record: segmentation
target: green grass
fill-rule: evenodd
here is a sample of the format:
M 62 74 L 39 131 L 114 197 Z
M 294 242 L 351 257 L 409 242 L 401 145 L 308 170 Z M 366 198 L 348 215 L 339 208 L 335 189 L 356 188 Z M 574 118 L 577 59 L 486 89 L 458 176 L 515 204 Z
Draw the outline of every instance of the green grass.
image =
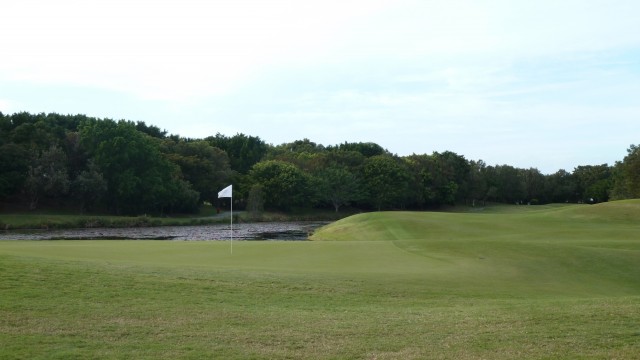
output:
M 228 209 L 218 214 L 216 208 L 209 205 L 203 205 L 197 214 L 187 214 L 168 216 L 117 216 L 93 214 L 84 215 L 68 210 L 53 210 L 49 209 L 31 212 L 6 212 L 0 213 L 0 230 L 33 229 L 89 228 L 104 227 L 119 228 L 130 227 L 166 226 L 182 226 L 203 225 L 221 223 L 228 223 L 230 214 Z M 348 216 L 354 210 L 347 210 L 337 213 L 331 210 L 297 209 L 289 213 L 263 212 L 256 216 L 247 212 L 234 212 L 235 222 L 254 222 L 258 221 L 267 222 L 302 221 L 333 221 Z
M 49 213 L 31 214 L 20 213 L 16 214 L 4 214 L 0 215 L 0 230 L 35 229 L 89 228 L 104 227 L 133 227 L 166 226 L 202 225 L 228 221 L 228 219 L 194 216 L 168 217 L 136 216 L 83 215 L 75 214 L 57 214 Z
M 338 221 L 318 231 L 310 242 L 233 242 L 233 255 L 227 242 L 95 241 L 0 241 L 0 358 L 93 358 L 350 359 L 424 359 L 603 358 L 636 359 L 640 351 L 640 201 L 629 201 L 589 206 L 506 207 L 466 213 L 419 213 L 399 212 L 363 214 Z

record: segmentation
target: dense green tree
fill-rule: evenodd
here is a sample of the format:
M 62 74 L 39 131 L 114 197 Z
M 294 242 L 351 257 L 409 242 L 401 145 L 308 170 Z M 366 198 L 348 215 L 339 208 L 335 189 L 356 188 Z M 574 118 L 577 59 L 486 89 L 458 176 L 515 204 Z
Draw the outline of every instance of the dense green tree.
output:
M 73 181 L 71 185 L 73 198 L 78 202 L 80 211 L 83 212 L 88 208 L 95 206 L 100 203 L 106 193 L 108 186 L 107 182 L 100 171 L 97 165 L 92 161 L 90 161 L 86 170 L 82 171 Z
M 611 174 L 611 168 L 606 164 L 594 165 L 579 166 L 574 169 L 573 175 L 575 179 L 578 193 L 581 201 L 588 203 L 594 203 L 608 201 L 609 193 L 612 187 Z
M 82 146 L 79 132 L 75 131 L 69 131 L 65 133 L 65 138 L 63 143 L 65 152 L 68 160 L 68 170 L 71 178 L 73 178 L 79 175 L 82 171 L 86 170 L 88 160 L 88 156 L 85 150 Z
M 11 141 L 17 144 L 21 144 L 33 149 L 37 149 L 41 151 L 47 150 L 50 146 L 57 146 L 62 147 L 67 131 L 76 131 L 80 117 L 64 116 L 53 113 L 49 114 L 39 113 L 41 114 L 18 113 L 10 117 L 12 126 Z
M 327 166 L 328 164 L 328 151 L 321 145 L 319 145 L 306 139 L 288 143 L 282 144 L 274 147 L 270 147 L 269 150 L 265 156 L 265 160 L 276 160 L 290 163 L 302 170 L 309 173 L 314 173 Z
M 543 175 L 536 168 L 520 169 L 508 165 L 488 166 L 483 161 L 470 161 L 450 151 L 397 158 L 377 144 L 357 142 L 326 146 L 304 139 L 276 146 L 268 145 L 259 138 L 240 134 L 230 137 L 219 134 L 203 139 L 185 139 L 141 122 L 102 120 L 85 116 L 21 112 L 10 115 L 0 113 L 0 202 L 27 202 L 34 207 L 42 199 L 68 204 L 73 199 L 82 208 L 98 207 L 131 214 L 170 211 L 192 211 L 203 201 L 216 202 L 217 191 L 230 183 L 237 184 L 235 200 L 239 207 L 255 205 L 256 192 L 251 189 L 261 189 L 265 206 L 274 209 L 288 209 L 298 206 L 315 206 L 339 208 L 347 203 L 366 208 L 425 208 L 457 203 L 475 204 L 485 200 L 508 203 L 602 201 L 640 196 L 640 149 L 632 144 L 625 159 L 612 166 L 577 166 L 572 173 L 562 170 L 550 175 Z M 72 191 L 66 191 L 70 178 Z
M 254 165 L 249 174 L 253 184 L 260 184 L 263 188 L 265 196 L 265 207 L 280 210 L 288 210 L 296 206 L 308 206 L 314 201 L 313 197 L 314 193 L 310 186 L 311 182 L 310 176 L 305 173 L 292 164 L 285 162 L 274 160 L 267 160 Z
M 368 158 L 369 157 L 383 155 L 389 155 L 389 152 L 376 143 L 368 142 L 364 142 L 351 143 L 345 142 L 345 143 L 338 145 L 337 149 L 341 151 L 354 151 L 359 153 Z
M 411 178 L 409 185 L 413 200 L 413 204 L 419 208 L 423 208 L 426 206 L 434 206 L 440 203 L 439 195 L 435 188 L 434 179 L 432 172 L 434 168 L 434 161 L 432 157 L 426 154 L 420 155 L 413 154 L 413 155 L 403 158 L 407 164 L 408 173 L 409 171 Z
M 157 126 L 152 125 L 148 125 L 143 121 L 138 121 L 135 126 L 136 130 L 137 130 L 146 134 L 152 137 L 161 139 L 166 137 L 168 131 L 164 130 L 160 130 Z
M 452 152 L 447 151 L 442 153 L 435 152 L 431 155 L 413 155 L 405 158 L 410 170 L 413 175 L 413 195 L 416 205 L 420 207 L 425 205 L 430 206 L 438 206 L 446 204 L 455 204 L 466 199 L 469 191 L 469 178 L 470 166 L 464 157 Z
M 184 179 L 192 185 L 193 189 L 200 193 L 200 201 L 207 201 L 213 204 L 217 198 L 217 190 L 226 186 L 232 175 L 227 154 L 219 148 L 211 146 L 209 142 L 201 140 L 195 141 L 188 141 L 181 139 L 176 142 L 172 140 L 165 140 L 163 149 L 168 159 L 179 166 L 183 175 Z
M 213 146 L 219 148 L 226 152 L 229 158 L 231 169 L 245 175 L 251 168 L 255 164 L 262 160 L 268 149 L 267 144 L 258 137 L 249 136 L 242 134 L 237 134 L 231 137 L 228 137 L 218 133 L 216 136 L 211 136 L 204 139 Z
M 102 120 L 104 121 L 87 121 L 80 127 L 81 141 L 100 169 L 108 183 L 108 194 L 109 206 L 118 213 L 138 214 L 152 212 L 162 212 L 166 210 L 182 208 L 180 201 L 190 202 L 193 198 L 193 193 L 188 184 L 182 183 L 179 167 L 163 157 L 159 149 L 159 144 L 149 136 L 136 130 L 135 126 L 132 122 L 122 121 Z
M 352 173 L 348 168 L 334 165 L 323 169 L 315 174 L 318 185 L 318 191 L 320 198 L 331 203 L 337 213 L 341 206 L 350 204 L 362 200 L 363 197 L 360 182 L 356 174 Z
M 562 168 L 555 173 L 545 177 L 545 182 L 544 191 L 546 199 L 549 202 L 561 203 L 577 201 L 577 192 L 575 180 L 573 175 Z
M 28 123 L 23 123 L 14 127 L 11 134 L 11 142 L 18 144 L 23 144 L 28 146 L 32 145 L 35 147 L 34 141 L 36 137 L 35 133 L 36 131 L 34 124 L 27 122 Z
M 640 145 L 631 145 L 627 151 L 627 154 L 622 161 L 618 161 L 612 170 L 612 187 L 610 193 L 612 199 L 616 200 L 632 198 L 640 198 Z
M 29 152 L 23 146 L 12 143 L 7 143 L 0 146 L 0 200 L 3 199 L 18 195 L 24 184 L 29 168 Z
M 627 179 L 628 183 L 629 192 L 633 198 L 640 198 L 640 145 L 631 145 L 626 156 L 623 161 L 624 166 L 623 168 L 624 174 Z
M 469 187 L 468 182 L 470 167 L 468 161 L 462 156 L 450 151 L 446 151 L 442 153 L 434 152 L 432 156 L 434 160 L 435 167 L 433 171 L 437 189 L 440 194 L 440 198 L 444 203 L 449 204 L 464 201 L 467 197 Z
M 362 168 L 362 175 L 364 190 L 368 197 L 369 205 L 379 210 L 383 208 L 391 208 L 404 205 L 407 199 L 410 177 L 405 165 L 392 156 L 386 155 L 377 155 L 366 159 Z
M 491 201 L 506 203 L 522 203 L 526 197 L 526 192 L 524 183 L 521 177 L 521 171 L 513 166 L 505 165 L 499 165 L 495 166 L 487 166 L 487 178 L 488 190 L 487 199 Z
M 33 156 L 33 159 L 28 171 L 25 183 L 25 191 L 28 197 L 29 205 L 29 210 L 35 210 L 42 196 L 53 199 L 57 199 L 67 194 L 70 184 L 66 163 L 67 159 L 65 154 L 59 147 L 53 146 L 51 148 Z
M 17 127 L 26 123 L 31 123 L 35 122 L 34 117 L 35 119 L 35 116 L 27 112 L 19 112 L 13 114 L 9 116 L 12 125 L 14 129 Z
M 478 161 L 469 161 L 469 168 L 468 179 L 469 189 L 468 196 L 470 205 L 475 207 L 479 201 L 484 205 L 487 197 L 488 187 L 486 169 L 487 165 L 484 161 L 480 160 Z
M 197 212 L 200 198 L 200 194 L 192 188 L 191 184 L 180 177 L 178 167 L 170 167 L 171 181 L 166 184 L 166 200 L 160 203 L 161 208 L 161 212 L 166 211 L 170 213 L 192 213 Z
M 543 174 L 539 170 L 535 168 L 529 168 L 520 170 L 522 182 L 523 182 L 525 197 L 525 201 L 530 204 L 538 204 L 546 201 L 546 196 L 544 192 L 545 178 Z
M 280 145 L 270 148 L 268 152 L 274 154 L 274 156 L 283 153 L 307 153 L 311 154 L 324 152 L 326 148 L 322 145 L 314 142 L 306 138 L 302 140 L 297 140 L 293 142 L 289 143 L 284 143 Z
M 9 135 L 12 131 L 12 127 L 11 118 L 7 116 L 3 116 L 5 115 L 0 111 L 0 146 L 10 143 L 11 143 L 11 140 Z
M 342 166 L 352 170 L 353 171 L 357 171 L 363 164 L 366 158 L 366 157 L 359 152 L 355 151 L 333 149 L 326 152 L 326 166 L 334 165 L 338 166 Z

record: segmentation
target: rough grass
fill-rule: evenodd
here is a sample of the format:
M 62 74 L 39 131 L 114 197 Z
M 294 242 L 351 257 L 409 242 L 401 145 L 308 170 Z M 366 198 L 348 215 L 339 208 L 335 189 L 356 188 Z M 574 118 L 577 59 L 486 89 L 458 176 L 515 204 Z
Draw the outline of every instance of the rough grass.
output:
M 317 232 L 311 242 L 235 242 L 232 255 L 228 242 L 98 241 L 0 242 L 0 358 L 96 358 L 353 359 L 604 358 L 635 359 L 640 352 L 640 229 L 637 216 L 639 202 L 625 202 L 590 206 L 559 206 L 466 213 L 368 213 L 339 221 Z
M 146 215 L 138 216 L 83 215 L 71 212 L 49 211 L 8 213 L 0 213 L 0 230 L 36 229 L 87 228 L 108 227 L 106 228 L 126 227 L 173 226 L 191 226 L 221 223 L 228 223 L 230 215 L 229 211 L 223 211 L 219 213 L 212 206 L 204 205 L 197 214 L 187 214 L 171 216 L 150 216 Z M 301 209 L 288 213 L 262 212 L 258 214 L 253 214 L 243 211 L 234 213 L 234 222 L 275 222 L 298 221 L 333 221 L 347 216 L 354 211 L 348 209 L 339 213 L 333 211 Z

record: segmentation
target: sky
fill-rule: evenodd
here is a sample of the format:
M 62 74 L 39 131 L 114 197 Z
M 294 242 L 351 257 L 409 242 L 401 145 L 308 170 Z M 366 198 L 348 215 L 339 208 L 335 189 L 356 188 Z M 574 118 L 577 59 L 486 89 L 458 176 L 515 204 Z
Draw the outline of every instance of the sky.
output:
M 0 111 L 7 115 L 17 112 L 75 114 L 118 120 L 142 121 L 183 137 L 202 138 L 219 133 L 230 136 L 240 133 L 256 136 L 273 145 L 305 139 L 327 146 L 347 142 L 373 142 L 400 156 L 448 151 L 492 165 L 506 164 L 522 168 L 536 168 L 547 174 L 584 165 L 612 164 L 623 159 L 630 144 L 640 144 L 640 0 L 154 0 L 4 0 L 0 6 Z

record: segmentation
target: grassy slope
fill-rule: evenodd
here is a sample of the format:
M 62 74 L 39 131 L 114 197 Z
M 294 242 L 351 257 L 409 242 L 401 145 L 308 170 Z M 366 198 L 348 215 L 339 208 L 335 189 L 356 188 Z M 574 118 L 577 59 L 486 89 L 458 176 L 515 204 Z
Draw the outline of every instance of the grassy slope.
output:
M 383 241 L 392 243 L 399 248 L 424 258 L 424 263 L 447 269 L 441 277 L 450 280 L 447 284 L 474 287 L 490 286 L 492 290 L 520 295 L 597 294 L 605 295 L 620 294 L 638 294 L 640 285 L 640 201 L 626 201 L 592 206 L 555 206 L 536 208 L 523 211 L 522 207 L 512 207 L 515 211 L 507 213 L 498 208 L 499 215 L 491 213 L 368 213 L 345 219 L 330 225 L 313 235 L 313 240 L 356 240 L 370 242 Z M 429 276 L 429 282 L 437 277 Z
M 587 206 L 516 207 L 492 209 L 477 213 L 382 213 L 364 214 L 339 221 L 316 233 L 312 242 L 236 242 L 231 255 L 228 243 L 209 242 L 104 241 L 0 242 L 0 358 L 380 358 L 635 358 L 640 351 L 640 202 L 633 201 Z

